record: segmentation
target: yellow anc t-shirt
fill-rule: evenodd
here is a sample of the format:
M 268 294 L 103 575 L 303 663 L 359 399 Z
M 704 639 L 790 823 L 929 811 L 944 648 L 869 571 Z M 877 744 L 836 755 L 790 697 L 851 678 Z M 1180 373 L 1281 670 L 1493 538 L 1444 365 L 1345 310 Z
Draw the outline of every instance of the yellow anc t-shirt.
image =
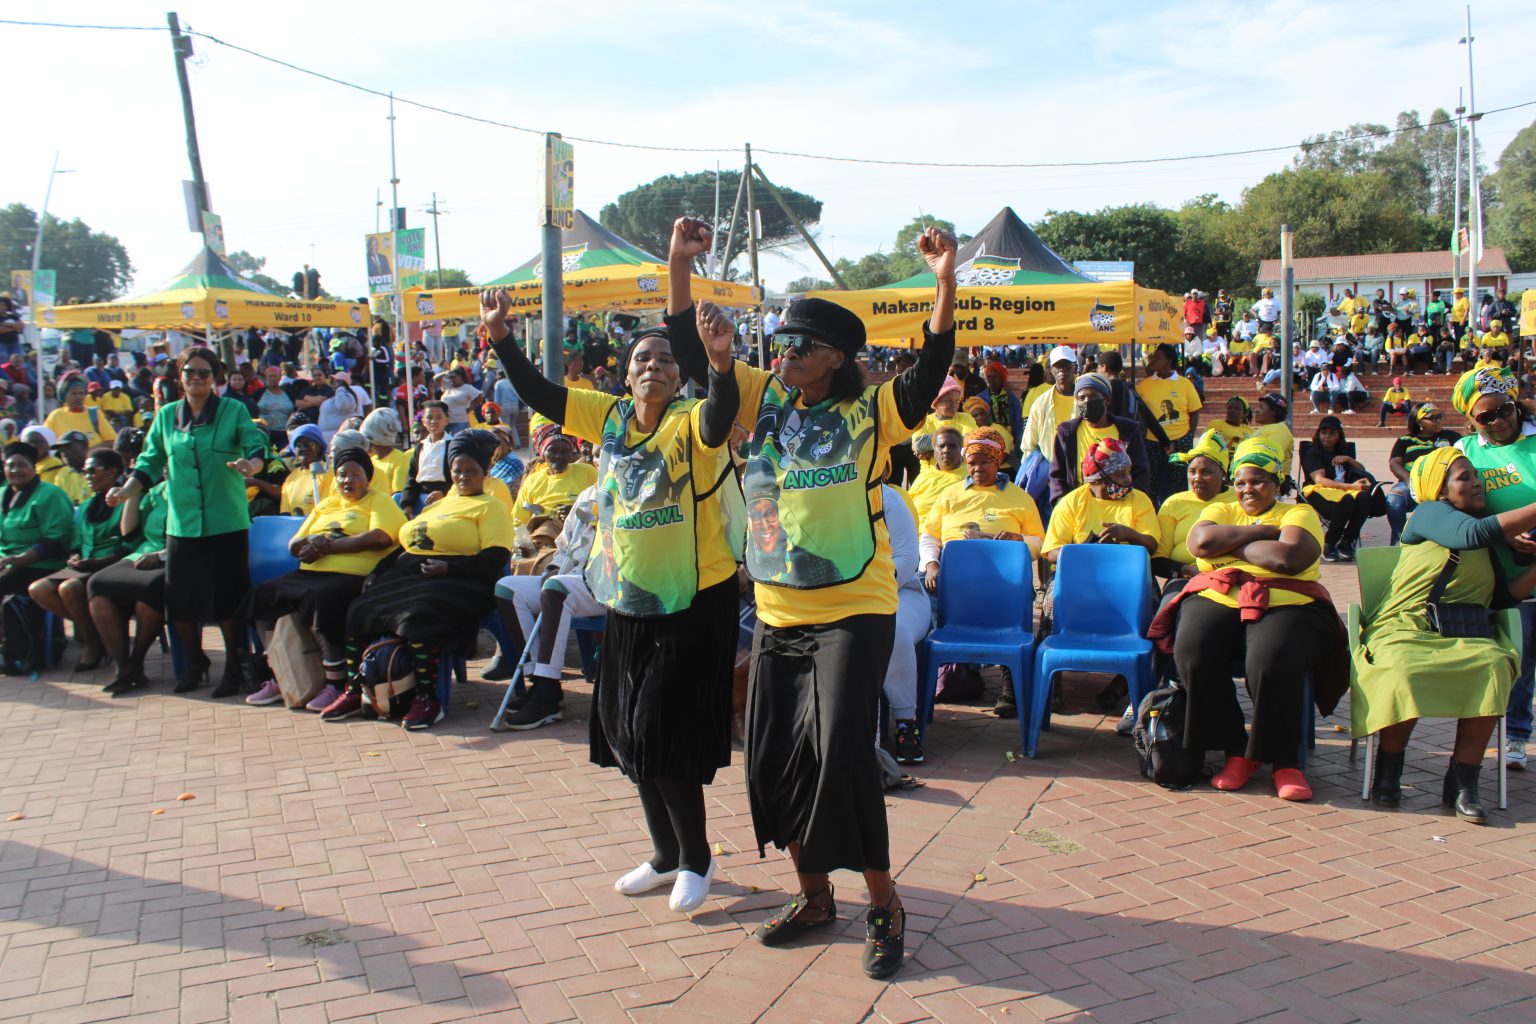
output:
M 1095 427 L 1085 420 L 1079 423 L 1075 436 L 1078 465 L 1071 467 L 1072 479 L 1081 484 L 1081 458 L 1089 452 L 1094 444 L 1104 440 L 1120 438 L 1118 428 L 1112 424 L 1104 428 Z
M 730 469 L 729 446 L 705 447 L 700 432 L 704 402 L 675 405 L 664 415 L 655 432 L 648 435 L 631 416 L 622 444 L 629 451 L 645 443 L 650 449 L 643 458 L 622 460 L 619 465 L 635 465 L 658 477 L 644 486 L 654 487 L 653 504 L 678 505 L 677 514 L 694 528 L 683 534 L 693 546 L 697 572 L 696 590 L 701 591 L 735 575 L 737 563 L 723 522 L 722 505 L 716 486 Z M 595 390 L 569 390 L 566 396 L 566 426 L 575 433 L 596 438 L 606 451 L 605 426 L 621 399 Z M 664 515 L 652 516 L 661 527 L 622 523 L 625 518 L 647 518 L 622 514 L 623 500 L 635 505 L 635 494 L 623 495 L 626 485 L 610 463 L 609 475 L 599 483 L 599 501 L 606 501 L 601 492 L 607 490 L 613 495 L 615 528 L 633 534 L 639 530 L 653 530 L 658 538 L 668 533 Z M 622 591 L 626 585 L 644 591 L 646 582 L 654 580 L 655 597 L 665 602 L 667 595 L 658 592 L 678 585 L 660 565 L 618 565 L 615 590 Z M 625 558 L 681 561 L 684 555 L 671 546 L 680 542 L 674 539 L 669 544 L 628 543 Z M 588 571 L 604 569 L 600 559 L 613 558 L 614 538 L 597 536 Z M 683 507 L 681 488 L 691 468 L 691 487 L 695 501 L 692 508 Z M 735 487 L 734 479 L 723 485 Z
M 888 529 L 883 516 L 883 488 L 868 488 L 865 476 L 867 457 L 856 466 L 857 475 L 838 486 L 858 487 L 873 517 L 873 555 L 858 577 L 815 589 L 798 589 L 756 582 L 755 591 L 759 616 L 768 626 L 785 627 L 830 623 L 859 614 L 894 614 L 897 606 L 897 588 Z M 869 479 L 881 480 L 889 469 L 889 448 L 908 439 L 914 432 L 902 422 L 896 403 L 890 381 L 867 388 L 855 402 L 870 402 L 879 427 L 871 442 L 876 446 Z M 736 362 L 735 371 L 741 399 L 740 419 L 755 421 L 770 386 L 783 393 L 784 385 L 771 373 Z M 797 397 L 795 409 L 806 408 Z
M 515 546 L 515 528 L 509 514 L 500 501 L 488 494 L 465 496 L 450 491 L 445 497 L 427 507 L 421 514 L 401 528 L 400 541 L 408 554 L 423 556 L 456 557 L 473 556 L 488 548 L 500 547 L 511 551 Z
M 370 457 L 374 466 L 374 480 L 383 484 L 378 489 L 386 490 L 391 494 L 404 491 L 408 482 L 409 476 L 410 453 L 403 450 L 395 449 L 383 457 L 372 453 Z
M 963 440 L 966 434 L 978 427 L 974 419 L 966 412 L 957 412 L 954 416 L 948 419 L 940 419 L 936 413 L 929 413 L 921 425 L 912 431 L 913 436 L 922 434 L 933 435 L 941 428 L 955 429 L 959 431 Z
M 1510 344 L 1510 339 L 1508 334 L 1502 331 L 1497 332 L 1490 331 L 1480 335 L 1479 344 L 1484 348 L 1507 348 Z
M 1210 504 L 1200 515 L 1197 521 L 1237 526 L 1268 525 L 1280 528 L 1299 527 L 1314 537 L 1321 551 L 1324 534 L 1317 512 L 1308 504 L 1286 504 L 1278 502 L 1260 516 L 1249 516 L 1236 501 Z M 1235 556 L 1224 556 L 1213 560 L 1197 559 L 1195 565 L 1201 571 L 1232 567 L 1249 573 L 1261 579 L 1280 577 L 1284 575 L 1248 563 Z M 1304 604 L 1312 601 L 1312 597 L 1276 589 L 1270 592 L 1269 605 L 1276 606 Z M 1226 595 L 1210 588 L 1199 595 L 1229 608 L 1237 608 L 1239 597 L 1235 589 Z M 1319 579 L 1320 559 L 1301 572 L 1290 578 L 1314 581 Z
M 1168 378 L 1150 376 L 1138 383 L 1137 390 L 1142 400 L 1158 421 L 1170 441 L 1176 441 L 1186 436 L 1190 428 L 1190 415 L 1202 409 L 1202 403 L 1191 382 L 1185 377 L 1176 374 Z
M 1141 490 L 1133 490 L 1125 499 L 1116 501 L 1095 497 L 1087 484 L 1067 493 L 1054 508 L 1042 547 L 1042 554 L 1069 544 L 1086 542 L 1090 534 L 1100 534 L 1107 523 L 1118 523 L 1153 538 L 1161 537 L 1156 511 L 1149 497 Z
M 1248 424 L 1232 424 L 1224 419 L 1209 424 L 1210 429 L 1215 430 L 1225 441 L 1228 452 L 1234 450 L 1238 443 L 1252 435 L 1254 428 Z
M 529 521 L 533 514 L 530 510 L 535 507 L 544 510 L 539 514 L 553 514 L 558 508 L 574 506 L 577 495 L 596 481 L 596 467 L 589 463 L 573 462 L 560 474 L 551 473 L 547 464 L 541 464 L 526 473 L 521 485 L 514 517 L 515 524 L 521 526 Z
M 306 518 L 295 535 L 295 539 L 325 534 L 333 539 L 356 536 L 375 530 L 383 530 L 392 540 L 396 540 L 407 519 L 390 494 L 370 490 L 355 502 L 336 492 L 325 498 Z M 313 563 L 300 563 L 303 570 L 334 572 L 365 576 L 394 549 L 386 548 L 360 552 L 330 554 Z
M 1384 395 L 1383 400 L 1386 404 L 1395 405 L 1403 403 L 1409 400 L 1409 393 L 1405 388 L 1397 387 L 1389 387 Z
M 1261 353 L 1275 347 L 1275 341 L 1274 336 L 1266 332 L 1260 331 L 1255 336 L 1252 343 L 1252 351 L 1255 353 Z
M 69 431 L 78 431 L 86 435 L 89 448 L 113 443 L 117 435 L 106 413 L 98 409 L 95 414 L 96 423 L 93 429 L 91 409 L 88 407 L 78 412 L 73 412 L 62 405 L 49 413 L 42 424 L 60 438 Z
M 1042 538 L 1045 532 L 1036 504 L 1028 493 L 1018 486 L 1001 482 L 991 487 L 979 487 L 966 483 L 945 491 L 924 520 L 923 532 L 945 543 L 964 538 L 966 525 L 973 524 L 983 533 L 992 536 L 1004 532 L 1015 533 L 1029 537 Z
M 105 392 L 93 403 L 103 414 L 108 416 L 119 415 L 127 416 L 133 412 L 133 400 L 121 389 L 110 389 Z
M 925 521 L 928 513 L 941 495 L 949 489 L 962 483 L 967 479 L 967 471 L 963 465 L 947 471 L 938 469 L 930 462 L 922 462 L 917 476 L 909 488 L 908 495 L 915 509 L 915 522 L 920 523 Z
M 282 483 L 279 512 L 284 515 L 295 514 L 306 514 L 316 508 L 315 494 L 317 473 L 307 467 L 293 469 Z M 326 470 L 318 473 L 318 493 L 322 502 L 334 492 L 334 483 L 332 474 Z
M 1186 546 L 1188 533 L 1205 509 L 1212 503 L 1227 503 L 1236 501 L 1236 492 L 1229 487 L 1208 502 L 1197 497 L 1193 491 L 1180 492 L 1169 496 L 1158 510 L 1158 519 L 1161 530 L 1156 556 L 1170 559 L 1183 565 L 1194 565 L 1195 559 Z

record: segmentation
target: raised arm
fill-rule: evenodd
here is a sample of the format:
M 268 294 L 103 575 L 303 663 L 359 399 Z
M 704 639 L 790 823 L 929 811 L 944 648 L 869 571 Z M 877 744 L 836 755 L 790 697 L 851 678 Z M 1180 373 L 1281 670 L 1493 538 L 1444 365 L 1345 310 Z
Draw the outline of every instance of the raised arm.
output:
M 507 378 L 523 403 L 555 423 L 565 423 L 567 389 L 562 385 L 548 380 L 533 365 L 512 337 L 507 318 L 510 308 L 510 297 L 504 288 L 484 291 L 481 296 L 481 319 L 487 330 L 489 339 Z M 545 339 L 545 344 L 558 344 L 560 339 Z
M 953 314 L 956 296 L 955 261 L 958 245 L 953 233 L 930 227 L 918 240 L 918 249 L 937 278 L 933 312 L 924 327 L 924 345 L 915 364 L 892 381 L 893 393 L 903 423 L 909 428 L 917 427 L 928 414 L 953 358 L 955 347 L 954 320 Z
M 713 231 L 707 223 L 697 218 L 681 217 L 675 221 L 669 247 L 669 285 L 667 313 L 664 319 L 669 332 L 674 357 L 685 380 L 704 386 L 708 380 L 708 361 L 699 333 L 691 292 L 692 260 L 709 249 Z
M 727 442 L 740 405 L 740 394 L 734 371 L 731 349 L 735 335 L 735 324 L 711 303 L 702 303 L 696 312 L 697 332 L 709 360 L 708 394 L 701 410 L 699 425 L 700 440 L 707 448 L 717 448 Z

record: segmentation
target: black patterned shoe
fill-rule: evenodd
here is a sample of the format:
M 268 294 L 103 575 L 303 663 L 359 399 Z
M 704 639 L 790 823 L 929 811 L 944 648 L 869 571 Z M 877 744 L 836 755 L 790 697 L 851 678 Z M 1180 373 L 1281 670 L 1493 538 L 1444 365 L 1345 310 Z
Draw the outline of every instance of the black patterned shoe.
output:
M 886 980 L 898 973 L 904 963 L 904 937 L 905 915 L 903 907 L 871 907 L 866 918 L 866 941 L 863 956 L 863 969 L 867 976 L 876 980 Z
M 812 897 L 808 897 L 803 893 L 798 893 L 757 929 L 754 935 L 762 945 L 773 947 L 786 944 L 811 931 L 831 924 L 837 919 L 837 913 L 832 887 L 829 883 L 826 889 Z

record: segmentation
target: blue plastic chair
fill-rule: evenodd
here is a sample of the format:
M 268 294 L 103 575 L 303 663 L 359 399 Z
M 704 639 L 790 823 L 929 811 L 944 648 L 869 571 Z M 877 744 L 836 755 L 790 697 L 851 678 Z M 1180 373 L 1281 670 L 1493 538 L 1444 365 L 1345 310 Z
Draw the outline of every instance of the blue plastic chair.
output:
M 1145 637 L 1153 612 L 1150 558 L 1141 546 L 1114 544 L 1070 544 L 1060 549 L 1053 588 L 1054 604 L 1054 632 L 1037 645 L 1033 689 L 1028 717 L 1021 715 L 1020 723 L 1026 755 L 1035 758 L 1041 729 L 1047 727 L 1051 686 L 1056 672 L 1071 671 L 1117 674 L 1126 678 L 1133 706 L 1153 687 L 1153 646 Z M 1020 692 L 1019 707 L 1025 706 Z
M 299 560 L 289 552 L 289 545 L 304 520 L 297 516 L 261 516 L 252 519 L 249 536 L 249 570 L 253 586 L 267 581 L 299 568 Z
M 1033 641 L 1033 565 L 1029 546 L 1019 542 L 988 540 L 958 540 L 944 544 L 941 555 L 938 598 L 939 624 L 920 645 L 920 658 L 926 663 L 918 694 L 917 723 L 921 735 L 932 718 L 939 667 L 950 663 L 1001 665 L 1009 670 L 1016 695 L 1030 690 Z

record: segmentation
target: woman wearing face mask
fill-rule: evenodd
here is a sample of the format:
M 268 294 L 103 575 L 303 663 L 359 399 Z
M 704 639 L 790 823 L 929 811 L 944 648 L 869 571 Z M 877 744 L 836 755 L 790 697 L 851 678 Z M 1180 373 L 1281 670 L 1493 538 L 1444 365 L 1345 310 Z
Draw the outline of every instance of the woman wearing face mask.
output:
M 1109 380 L 1100 373 L 1086 373 L 1076 379 L 1075 388 L 1076 407 L 1075 415 L 1057 427 L 1050 478 L 1051 500 L 1053 504 L 1085 482 L 1079 471 L 1085 455 L 1099 442 L 1110 439 L 1119 440 L 1130 463 L 1130 477 L 1133 486 L 1146 494 L 1151 495 L 1147 452 L 1140 425 L 1133 419 L 1112 416 L 1107 409 L 1112 389 Z
M 619 399 L 593 389 L 564 387 L 544 380 L 508 333 L 509 296 L 500 290 L 482 295 L 482 318 L 510 379 L 524 403 L 583 437 L 600 438 L 596 537 L 585 577 L 594 598 L 607 608 L 604 649 L 594 690 L 590 732 L 592 762 L 619 769 L 636 784 L 653 844 L 653 856 L 615 881 L 616 891 L 633 896 L 671 882 L 670 909 L 689 914 L 704 903 L 715 871 L 705 828 L 704 788 L 730 759 L 731 688 L 738 607 L 736 565 L 721 517 L 717 488 L 735 485 L 727 444 L 739 402 L 731 352 L 736 326 L 711 306 L 697 311 L 697 329 L 707 351 L 709 398 L 703 402 L 681 396 L 682 378 L 667 328 L 640 330 L 622 356 L 631 398 Z M 559 666 L 533 665 L 529 694 L 507 721 L 512 729 L 533 729 L 560 718 Z
M 1318 581 L 1323 529 L 1316 512 L 1307 504 L 1287 505 L 1276 503 L 1283 466 L 1278 452 L 1262 440 L 1253 437 L 1240 445 L 1232 457 L 1237 501 L 1208 504 L 1185 540 L 1199 571 L 1177 596 L 1161 607 L 1148 633 L 1161 651 L 1172 654 L 1188 694 L 1184 747 L 1192 751 L 1224 750 L 1227 759 L 1211 785 L 1226 792 L 1241 789 L 1264 762 L 1272 764 L 1277 795 L 1283 800 L 1308 801 L 1313 793 L 1299 767 L 1303 720 L 1302 692 L 1308 673 L 1314 676 L 1314 698 L 1321 712 L 1329 713 L 1348 687 L 1348 653 L 1340 620 L 1328 594 Z M 1233 683 L 1233 663 L 1244 660 L 1247 685 L 1254 706 L 1251 733 L 1244 728 L 1244 714 Z
M 1053 565 L 1058 560 L 1060 547 L 1078 543 L 1121 543 L 1142 546 L 1150 554 L 1156 550 L 1161 534 L 1156 511 L 1146 492 L 1133 486 L 1132 463 L 1125 443 L 1115 437 L 1094 442 L 1081 459 L 1082 485 L 1067 493 L 1055 506 L 1042 545 L 1042 556 Z M 1139 437 L 1138 431 L 1131 434 L 1133 439 Z
M 1519 382 L 1508 369 L 1498 368 L 1464 372 L 1452 393 L 1453 407 L 1465 417 L 1471 433 L 1456 444 L 1481 475 L 1487 513 L 1498 516 L 1536 502 L 1536 410 L 1520 398 Z M 1536 666 L 1536 602 L 1524 601 L 1520 606 L 1524 635 L 1520 671 L 1512 689 L 1507 707 L 1505 760 L 1513 767 L 1525 768 L 1532 726 L 1533 670 Z M 1494 549 L 1506 577 L 1513 578 L 1519 570 L 1503 549 Z

